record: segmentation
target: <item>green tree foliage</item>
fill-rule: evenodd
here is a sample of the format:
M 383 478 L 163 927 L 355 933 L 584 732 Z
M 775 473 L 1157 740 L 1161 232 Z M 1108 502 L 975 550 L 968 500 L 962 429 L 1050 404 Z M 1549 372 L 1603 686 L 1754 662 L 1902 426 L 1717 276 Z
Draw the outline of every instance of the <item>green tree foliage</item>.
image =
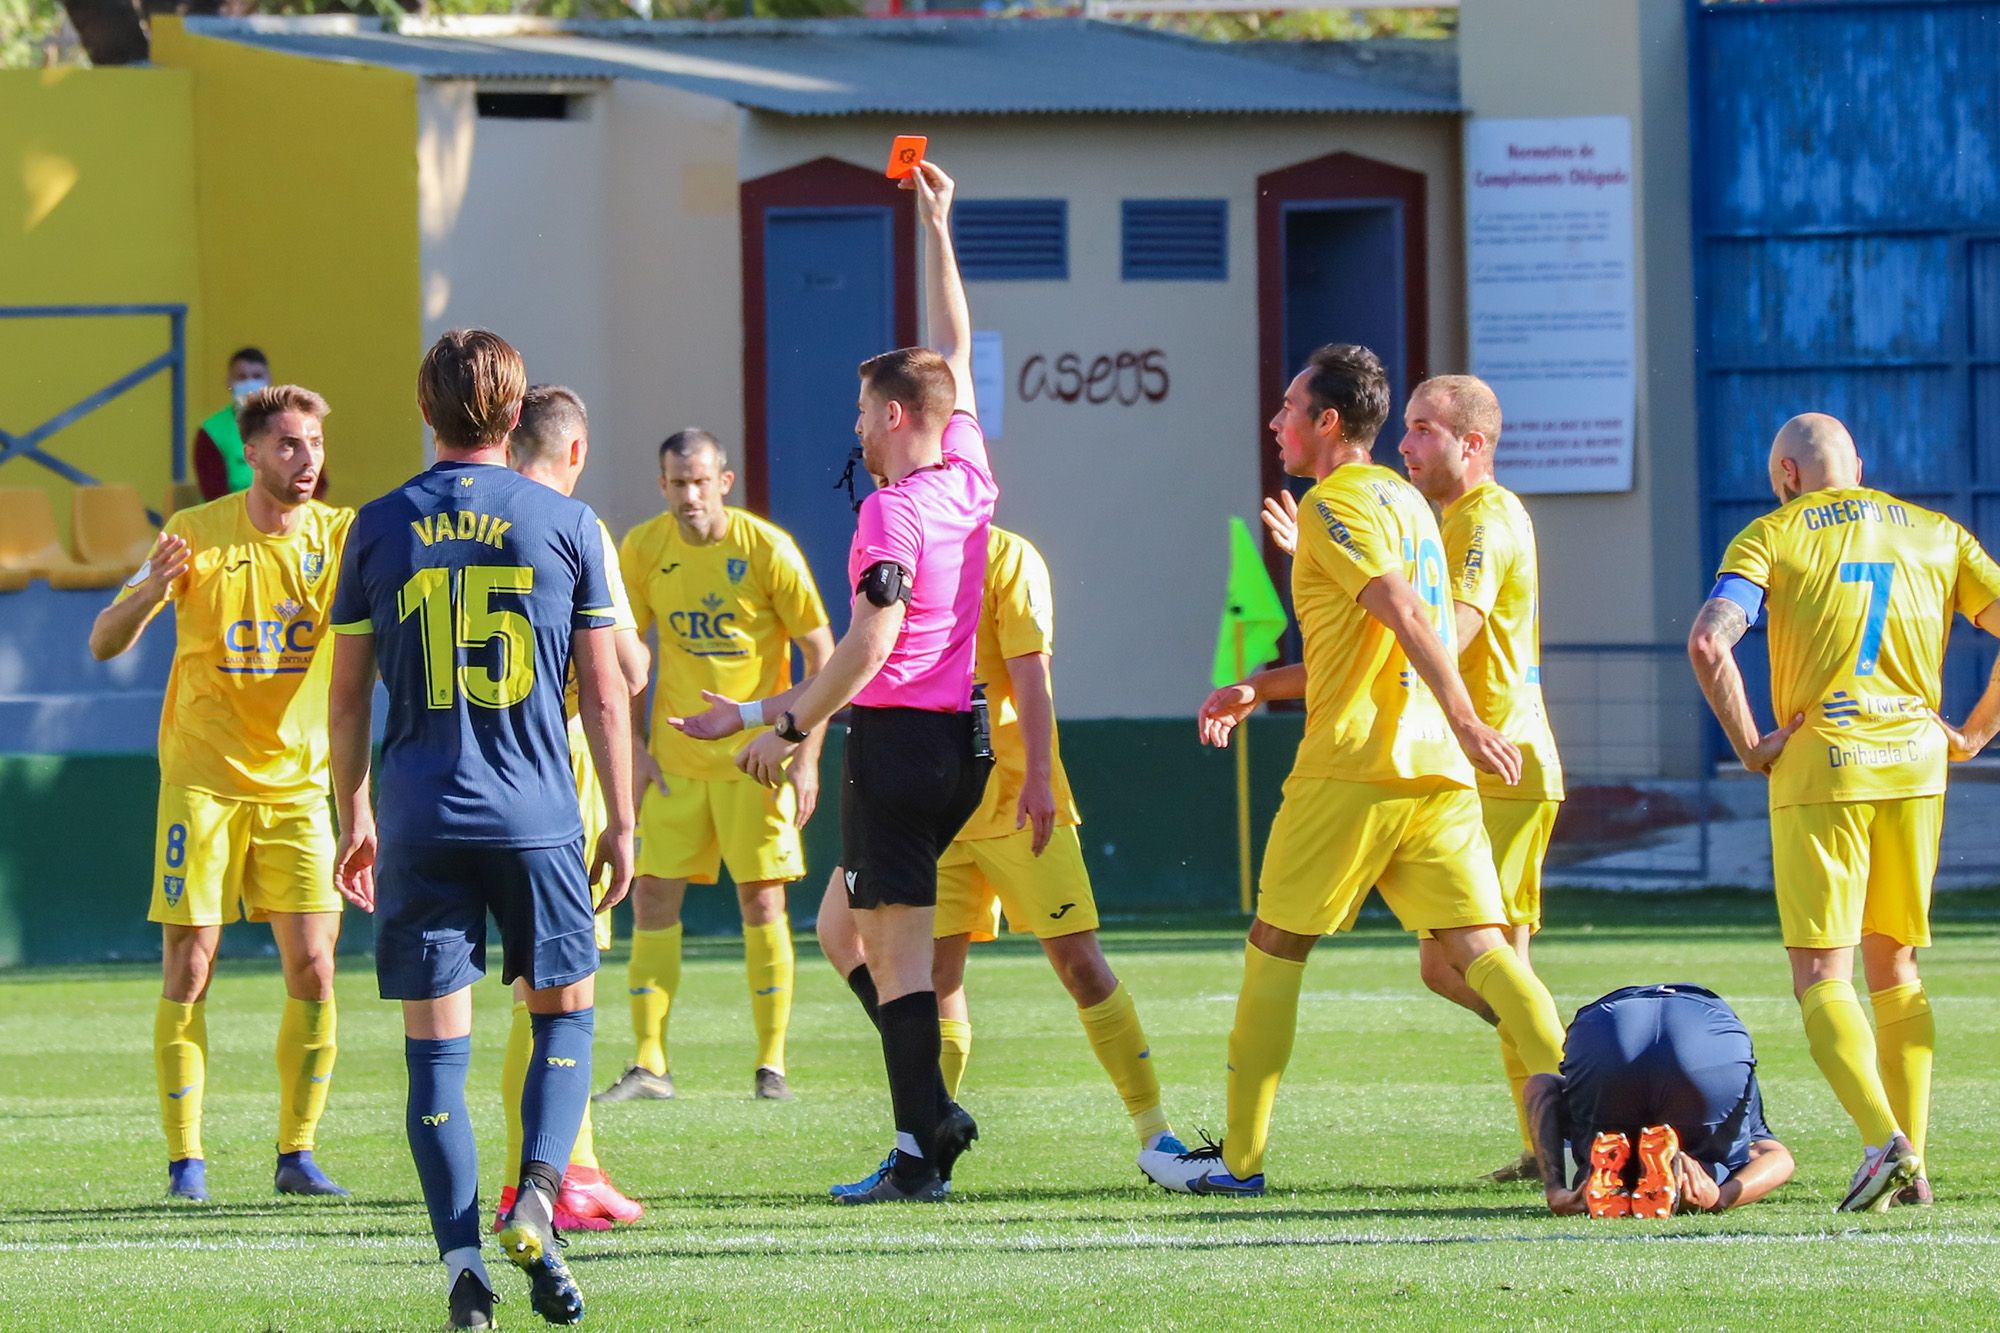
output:
M 1147 16 L 1147 24 L 1215 41 L 1265 40 L 1351 40 L 1386 37 L 1433 39 L 1451 36 L 1456 32 L 1456 9 L 1367 8 L 1363 9 L 1326 9 L 1267 13 L 1163 14 Z
M 0 0 L 0 69 L 35 68 L 80 61 L 81 54 L 72 37 L 65 40 L 65 15 L 59 0 Z

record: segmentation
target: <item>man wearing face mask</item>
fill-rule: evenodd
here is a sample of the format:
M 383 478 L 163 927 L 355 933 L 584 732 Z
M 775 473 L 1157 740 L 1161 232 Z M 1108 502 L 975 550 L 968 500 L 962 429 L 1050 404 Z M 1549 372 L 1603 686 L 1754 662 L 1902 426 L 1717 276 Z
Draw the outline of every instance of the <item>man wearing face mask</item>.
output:
M 232 353 L 228 365 L 227 386 L 232 398 L 198 427 L 193 444 L 192 456 L 197 482 L 204 502 L 249 489 L 255 472 L 246 456 L 243 437 L 238 424 L 238 409 L 256 392 L 271 384 L 268 358 L 258 347 L 245 346 Z M 325 473 L 320 473 L 313 499 L 323 499 L 326 492 Z

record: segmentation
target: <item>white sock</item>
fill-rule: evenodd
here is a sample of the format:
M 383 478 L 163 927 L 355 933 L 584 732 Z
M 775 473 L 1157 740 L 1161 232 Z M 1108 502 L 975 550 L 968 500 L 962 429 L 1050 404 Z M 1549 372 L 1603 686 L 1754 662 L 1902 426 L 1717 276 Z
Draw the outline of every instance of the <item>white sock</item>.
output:
M 924 1154 L 918 1146 L 914 1136 L 905 1132 L 897 1131 L 895 1138 L 895 1148 L 905 1156 L 920 1159 L 924 1158 Z
M 461 1272 L 471 1271 L 488 1290 L 493 1289 L 478 1246 L 457 1248 L 447 1252 L 442 1258 L 447 1271 L 447 1293 L 456 1285 Z

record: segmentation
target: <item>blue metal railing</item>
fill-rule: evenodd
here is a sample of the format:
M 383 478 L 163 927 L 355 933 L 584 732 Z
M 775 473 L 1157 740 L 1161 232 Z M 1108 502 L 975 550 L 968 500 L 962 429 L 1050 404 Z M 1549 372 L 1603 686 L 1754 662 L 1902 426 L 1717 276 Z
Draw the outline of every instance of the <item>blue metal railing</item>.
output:
M 0 465 L 19 457 L 31 461 L 78 485 L 97 485 L 99 480 L 43 448 L 44 442 L 88 415 L 164 371 L 171 376 L 171 479 L 177 484 L 187 481 L 186 414 L 186 304 L 141 303 L 137 304 L 100 304 L 0 306 L 0 319 L 165 317 L 169 325 L 169 349 L 136 367 L 25 432 L 15 433 L 0 427 Z M 160 514 L 149 512 L 154 523 L 161 522 Z

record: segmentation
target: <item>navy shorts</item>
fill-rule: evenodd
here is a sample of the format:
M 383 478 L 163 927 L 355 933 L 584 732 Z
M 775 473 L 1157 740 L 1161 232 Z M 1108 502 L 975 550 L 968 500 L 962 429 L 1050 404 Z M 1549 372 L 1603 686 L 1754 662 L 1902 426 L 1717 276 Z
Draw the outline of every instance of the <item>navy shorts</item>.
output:
M 1568 1031 L 1563 1062 L 1565 1131 L 1577 1169 L 1587 1166 L 1591 1139 L 1602 1130 L 1635 1136 L 1645 1126 L 1669 1124 L 1677 1131 L 1682 1151 L 1709 1168 L 1719 1182 L 1748 1162 L 1751 1143 L 1773 1137 L 1765 1121 L 1751 1037 L 1733 1010 L 1715 993 L 1691 984 L 1629 986 L 1580 1008 Z
M 488 912 L 499 925 L 505 982 L 523 978 L 535 989 L 571 984 L 595 973 L 598 963 L 594 917 L 581 839 L 573 843 L 543 848 L 493 847 L 469 844 L 433 845 L 381 844 L 376 871 L 375 953 L 379 993 L 384 999 L 423 1000 L 446 996 L 485 976 Z

